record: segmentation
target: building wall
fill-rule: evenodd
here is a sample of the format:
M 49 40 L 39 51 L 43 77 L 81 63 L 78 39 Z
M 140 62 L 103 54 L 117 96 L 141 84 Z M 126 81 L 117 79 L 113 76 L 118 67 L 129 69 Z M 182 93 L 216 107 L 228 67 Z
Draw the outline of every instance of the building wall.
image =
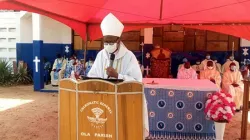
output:
M 66 55 L 67 57 L 71 55 L 72 51 L 71 38 L 71 28 L 65 25 L 50 18 L 43 16 L 38 16 L 38 18 L 31 13 L 25 12 L 24 14 L 22 11 L 20 19 L 20 36 L 21 36 L 20 40 L 21 41 L 16 44 L 17 48 L 17 61 L 21 60 L 27 63 L 29 68 L 32 73 L 33 65 L 33 60 L 34 58 L 33 53 L 34 45 L 34 41 L 42 41 L 43 43 L 41 49 L 42 55 L 40 59 L 43 60 L 44 57 L 53 64 L 54 61 L 56 57 L 56 54 L 59 53 L 63 56 Z M 68 53 L 65 52 L 66 48 L 64 47 L 68 46 L 70 52 Z M 39 21 L 39 23 L 35 22 Z
M 15 61 L 16 59 L 16 43 L 20 40 L 20 36 L 19 34 L 20 30 L 19 26 L 20 26 L 19 18 L 20 14 L 19 12 L 0 12 L 0 59 L 5 59 L 9 61 Z
M 240 44 L 240 48 L 241 60 L 241 64 L 246 64 L 248 60 L 248 64 L 250 64 L 249 61 L 250 63 L 250 49 L 249 51 L 250 47 L 250 41 L 243 39 L 241 39 Z

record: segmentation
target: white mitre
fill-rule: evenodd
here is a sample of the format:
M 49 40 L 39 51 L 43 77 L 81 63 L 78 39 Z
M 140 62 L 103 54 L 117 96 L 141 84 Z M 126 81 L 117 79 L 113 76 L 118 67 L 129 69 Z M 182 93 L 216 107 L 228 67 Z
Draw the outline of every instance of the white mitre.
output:
M 109 14 L 102 20 L 101 24 L 101 28 L 103 36 L 111 35 L 114 36 L 120 37 L 123 31 L 124 27 L 124 25 L 111 13 Z

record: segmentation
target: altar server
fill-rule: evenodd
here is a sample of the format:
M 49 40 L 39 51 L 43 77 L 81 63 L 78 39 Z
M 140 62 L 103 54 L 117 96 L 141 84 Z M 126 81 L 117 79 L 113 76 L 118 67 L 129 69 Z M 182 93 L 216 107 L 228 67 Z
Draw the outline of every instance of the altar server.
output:
M 57 86 L 61 78 L 62 79 L 64 76 L 64 74 L 62 70 L 64 70 L 66 66 L 66 61 L 63 57 L 62 58 L 60 54 L 57 54 L 57 59 L 55 59 L 51 73 L 51 82 L 52 86 Z
M 107 78 L 123 79 L 125 81 L 135 81 L 142 82 L 142 74 L 137 60 L 134 54 L 126 48 L 126 46 L 120 41 L 120 37 L 123 31 L 124 27 L 124 26 L 114 15 L 110 13 L 103 20 L 101 24 L 101 28 L 103 36 L 104 45 L 104 49 L 99 52 L 88 74 L 88 77 Z M 145 128 L 145 136 L 148 136 L 149 133 L 148 114 L 146 102 L 146 98 L 145 100 L 144 105 L 144 114 L 145 120 L 144 124 Z M 113 66 L 109 67 L 110 59 L 110 54 L 113 54 L 111 53 L 115 54 L 115 58 L 113 64 Z
M 178 79 L 197 79 L 197 75 L 195 70 L 191 67 L 189 62 L 186 62 L 179 70 L 177 76 Z
M 215 83 L 220 90 L 221 84 L 221 77 L 220 73 L 216 70 L 216 66 L 215 66 L 216 64 L 212 61 L 208 61 L 207 64 L 207 69 L 201 72 L 200 75 L 200 79 L 207 79 L 214 83 L 214 85 Z
M 235 63 L 237 71 L 238 69 L 239 71 L 239 62 L 235 60 L 234 61 L 234 56 L 230 56 L 228 60 L 223 64 L 222 69 L 222 73 L 226 72 L 226 71 L 230 70 L 230 67 L 229 67 L 232 62 Z
M 236 109 L 239 110 L 242 105 L 243 101 L 244 84 L 243 84 L 242 80 L 243 80 L 242 76 L 240 72 L 237 68 L 236 64 L 232 62 L 229 66 L 230 68 L 230 69 L 226 71 L 223 75 L 222 88 L 233 96 L 234 101 L 236 104 Z

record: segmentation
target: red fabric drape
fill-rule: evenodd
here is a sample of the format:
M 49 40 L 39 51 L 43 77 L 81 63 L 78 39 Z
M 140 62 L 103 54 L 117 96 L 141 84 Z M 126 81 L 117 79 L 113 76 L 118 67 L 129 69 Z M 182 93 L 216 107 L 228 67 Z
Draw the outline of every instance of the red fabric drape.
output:
M 204 30 L 208 30 L 221 33 L 228 34 L 234 36 L 240 37 L 245 39 L 250 40 L 250 25 L 200 25 L 202 26 L 197 25 L 195 26 L 184 26 L 182 27 L 197 29 Z
M 41 14 L 50 17 L 63 23 L 71 27 L 85 39 L 86 33 L 86 26 L 92 40 L 100 37 L 101 35 L 99 24 L 106 15 L 111 12 L 116 16 L 124 23 L 126 27 L 125 31 L 146 27 L 144 26 L 150 27 L 155 26 L 151 24 L 158 24 L 177 23 L 181 24 L 218 23 L 250 23 L 250 17 L 248 13 L 250 13 L 250 0 L 211 0 L 207 1 L 195 0 L 173 0 L 175 1 L 167 0 L 4 0 L 0 0 L 0 9 L 9 9 L 29 11 Z M 250 34 L 246 34 L 244 29 L 249 27 L 237 26 L 228 28 L 216 26 L 203 26 L 194 28 L 201 28 L 210 30 L 214 30 L 225 33 L 229 33 L 236 36 L 248 39 L 250 38 Z M 139 23 L 144 25 L 142 26 L 137 24 Z M 233 31 L 225 31 L 230 29 Z

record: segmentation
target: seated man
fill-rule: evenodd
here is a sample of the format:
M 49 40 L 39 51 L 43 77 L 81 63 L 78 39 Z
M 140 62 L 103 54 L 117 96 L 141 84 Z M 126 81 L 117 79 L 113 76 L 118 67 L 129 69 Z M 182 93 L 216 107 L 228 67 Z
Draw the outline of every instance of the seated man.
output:
M 98 53 L 95 61 L 90 70 L 87 77 L 108 78 L 122 79 L 125 81 L 135 81 L 142 82 L 142 74 L 136 58 L 134 54 L 129 50 L 126 47 L 121 41 L 120 37 L 124 28 L 124 26 L 114 15 L 110 13 L 105 17 L 101 23 L 101 27 L 102 33 L 104 37 L 103 38 L 104 49 L 103 49 Z M 149 134 L 148 113 L 147 109 L 146 100 L 144 96 L 144 107 L 143 111 L 145 119 L 144 120 L 145 136 L 146 138 Z M 110 61 L 110 57 L 111 53 L 115 55 L 113 66 L 109 66 Z
M 220 63 L 219 64 L 216 57 L 214 57 L 213 60 L 216 66 L 216 70 L 221 74 L 222 74 L 222 67 Z
M 197 75 L 195 70 L 191 67 L 189 62 L 187 62 L 183 65 L 185 66 L 182 66 L 179 70 L 177 75 L 177 79 L 197 79 Z
M 178 72 L 180 68 L 183 67 L 184 63 L 188 62 L 188 59 L 187 58 L 183 58 L 182 62 L 183 60 L 183 63 L 178 66 Z
M 87 75 L 91 68 L 94 62 L 92 57 L 90 57 L 88 61 L 88 62 L 85 63 L 85 69 L 86 67 L 85 71 L 85 75 Z
M 84 63 L 83 65 L 84 61 L 82 64 L 82 61 L 80 61 L 76 60 L 76 64 L 74 65 L 75 69 L 75 77 L 76 79 L 80 79 L 80 76 L 83 75 L 84 75 Z
M 222 89 L 226 91 L 232 95 L 233 97 L 234 102 L 236 103 L 236 107 L 237 111 L 239 111 L 243 103 L 243 99 L 244 85 L 242 81 L 243 79 L 241 74 L 237 68 L 236 64 L 232 62 L 229 66 L 230 68 L 230 69 L 226 71 L 223 75 L 222 85 Z
M 196 60 L 196 64 L 192 66 L 192 67 L 196 72 L 198 76 L 202 70 L 203 71 L 204 68 L 203 65 L 202 65 L 200 60 L 198 60 L 200 59 Z
M 201 63 L 203 67 L 204 71 L 207 67 L 206 68 L 207 65 L 207 61 L 211 60 L 211 56 L 208 52 L 206 55 L 206 57 Z
M 64 78 L 70 78 L 72 70 L 73 71 L 75 71 L 75 69 L 74 65 L 76 64 L 76 59 L 75 61 L 74 57 L 71 57 L 69 61 L 67 61 L 67 62 L 64 74 Z
M 216 84 L 219 89 L 220 89 L 221 85 L 221 77 L 220 73 L 216 70 L 215 63 L 212 61 L 208 61 L 207 64 L 207 69 L 201 72 L 200 75 L 200 79 L 207 79 L 209 80 L 215 84 Z
M 57 58 L 54 62 L 53 67 L 51 73 L 51 82 L 52 86 L 58 86 L 58 82 L 59 82 L 61 78 L 62 80 L 64 73 L 60 70 L 64 70 L 65 68 L 66 62 L 64 58 L 60 56 L 62 55 L 58 54 L 57 53 Z
M 50 72 L 49 74 L 51 67 L 51 63 L 48 61 L 47 60 L 44 56 L 44 62 L 43 60 L 44 64 L 44 76 L 46 85 L 48 85 L 49 79 L 49 78 Z
M 230 70 L 230 65 L 232 62 L 235 63 L 236 67 L 237 70 L 241 69 L 239 67 L 239 61 L 238 63 L 235 59 L 234 61 L 234 56 L 230 56 L 228 60 L 223 64 L 222 69 L 222 73 L 224 73 L 229 70 Z

